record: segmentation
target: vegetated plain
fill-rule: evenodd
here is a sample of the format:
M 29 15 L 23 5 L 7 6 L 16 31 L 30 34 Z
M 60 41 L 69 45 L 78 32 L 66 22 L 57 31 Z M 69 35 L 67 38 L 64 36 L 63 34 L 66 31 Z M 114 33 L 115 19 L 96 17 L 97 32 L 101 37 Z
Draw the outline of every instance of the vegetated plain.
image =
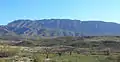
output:
M 120 37 L 118 36 L 90 36 L 78 37 L 66 36 L 68 37 L 64 37 L 50 38 L 52 39 L 48 38 L 44 39 L 40 38 L 35 39 L 25 38 L 20 41 L 15 39 L 11 37 L 9 39 L 1 37 L 0 48 L 0 62 L 16 62 L 20 60 L 22 61 L 23 60 L 22 58 L 29 61 L 28 59 L 31 59 L 32 62 L 43 62 L 47 61 L 52 62 L 119 62 L 120 60 L 120 55 L 119 57 L 120 51 Z M 23 61 L 26 62 L 28 61 Z

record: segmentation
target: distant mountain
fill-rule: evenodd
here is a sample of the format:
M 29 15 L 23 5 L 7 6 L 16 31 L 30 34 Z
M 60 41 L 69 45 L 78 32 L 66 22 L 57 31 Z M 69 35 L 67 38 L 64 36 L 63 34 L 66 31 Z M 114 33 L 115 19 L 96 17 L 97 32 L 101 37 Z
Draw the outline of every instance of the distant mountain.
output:
M 59 36 L 57 37 L 62 36 L 78 36 L 83 35 L 102 36 L 106 35 L 119 36 L 120 34 L 120 24 L 110 22 L 96 21 L 82 21 L 78 20 L 62 19 L 51 19 L 35 20 L 29 20 L 19 19 L 21 20 L 16 20 L 10 23 L 7 24 L 9 25 L 1 26 L 0 27 L 0 34 L 3 35 L 19 35 L 26 36 L 24 35 L 33 36 L 49 37 Z

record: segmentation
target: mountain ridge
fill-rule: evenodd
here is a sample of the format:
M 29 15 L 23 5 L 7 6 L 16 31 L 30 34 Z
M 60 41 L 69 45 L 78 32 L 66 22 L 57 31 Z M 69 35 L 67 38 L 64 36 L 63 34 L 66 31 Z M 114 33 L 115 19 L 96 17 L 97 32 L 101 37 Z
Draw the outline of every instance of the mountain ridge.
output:
M 48 37 L 59 36 L 57 37 L 62 36 L 60 37 L 65 36 L 81 36 L 81 34 L 85 35 L 86 36 L 101 36 L 108 35 L 119 36 L 120 34 L 120 24 L 118 23 L 111 22 L 97 21 L 91 21 L 93 20 L 87 21 L 76 20 L 66 19 L 47 19 L 35 20 L 23 19 L 19 19 L 14 21 L 10 23 L 7 23 L 9 24 L 3 26 L 1 25 L 0 27 L 3 27 L 3 32 L 4 30 L 8 30 L 8 32 L 7 33 L 13 32 L 14 33 L 18 35 L 21 35 L 26 36 L 24 35 L 33 36 L 39 36 Z M 3 34 L 7 34 L 6 33 L 7 32 L 3 33 Z

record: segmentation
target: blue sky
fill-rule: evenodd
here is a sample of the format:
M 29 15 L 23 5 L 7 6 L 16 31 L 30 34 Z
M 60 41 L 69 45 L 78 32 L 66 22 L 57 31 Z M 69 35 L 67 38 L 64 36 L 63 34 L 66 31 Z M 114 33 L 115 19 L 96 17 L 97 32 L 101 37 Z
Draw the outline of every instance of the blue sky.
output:
M 120 23 L 120 0 L 0 0 L 0 24 L 6 24 L 14 20 L 19 19 L 48 19 L 52 18 L 67 19 L 71 19 L 88 20 L 100 20 L 110 22 L 116 22 Z

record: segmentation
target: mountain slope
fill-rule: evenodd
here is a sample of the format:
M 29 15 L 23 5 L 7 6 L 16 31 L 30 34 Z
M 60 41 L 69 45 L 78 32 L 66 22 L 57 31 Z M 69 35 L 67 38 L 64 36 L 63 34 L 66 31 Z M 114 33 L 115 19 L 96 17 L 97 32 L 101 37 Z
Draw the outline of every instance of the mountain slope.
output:
M 98 35 L 96 36 L 101 35 L 101 36 L 104 35 L 111 35 L 116 36 L 120 35 L 120 24 L 110 22 L 96 21 L 82 21 L 78 20 L 62 19 L 51 19 L 35 20 L 29 20 L 19 19 L 21 20 L 16 20 L 3 27 L 1 25 L 0 30 L 0 34 L 4 34 L 13 32 L 14 33 L 17 35 L 21 35 L 36 36 L 51 37 L 58 36 L 80 36 L 80 32 L 81 33 L 84 35 L 92 35 L 94 36 Z
M 23 35 L 36 36 L 43 36 L 47 37 L 58 36 L 77 36 L 81 34 L 73 31 L 67 30 L 66 30 L 59 28 L 50 27 L 52 25 L 49 25 L 51 21 L 48 21 L 48 22 L 45 20 L 37 21 L 39 20 L 34 21 L 28 20 L 18 20 L 14 21 L 10 23 L 7 25 L 6 25 L 9 29 L 9 30 L 14 32 L 19 35 Z M 57 26 L 53 24 L 51 24 L 54 26 Z M 48 25 L 49 27 L 47 27 Z

